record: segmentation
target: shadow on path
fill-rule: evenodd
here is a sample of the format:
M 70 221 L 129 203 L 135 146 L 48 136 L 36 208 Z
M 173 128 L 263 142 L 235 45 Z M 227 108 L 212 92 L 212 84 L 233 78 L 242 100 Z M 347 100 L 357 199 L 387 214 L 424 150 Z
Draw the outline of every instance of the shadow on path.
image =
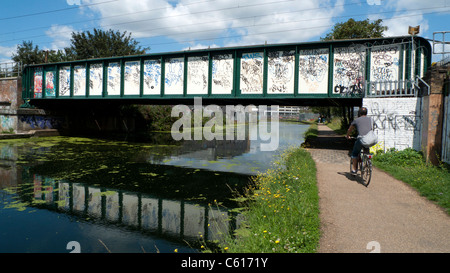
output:
M 339 135 L 337 134 L 327 126 L 322 124 L 318 124 L 318 137 L 316 138 L 309 139 L 307 143 L 307 147 L 313 149 L 323 149 L 342 150 L 346 150 L 350 151 L 353 146 L 353 141 L 346 140 L 345 136 Z

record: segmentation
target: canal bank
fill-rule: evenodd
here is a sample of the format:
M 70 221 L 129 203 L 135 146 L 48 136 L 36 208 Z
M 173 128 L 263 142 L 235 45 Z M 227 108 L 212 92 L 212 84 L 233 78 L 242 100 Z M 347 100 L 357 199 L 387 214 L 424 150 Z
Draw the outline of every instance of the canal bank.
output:
M 274 163 L 275 167 L 252 178 L 253 183 L 250 187 L 247 195 L 239 197 L 246 207 L 243 213 L 244 221 L 239 229 L 221 245 L 221 252 L 250 253 L 313 253 L 317 251 L 320 234 L 319 227 L 319 204 L 315 164 L 310 154 L 304 149 L 297 146 L 285 150 Z

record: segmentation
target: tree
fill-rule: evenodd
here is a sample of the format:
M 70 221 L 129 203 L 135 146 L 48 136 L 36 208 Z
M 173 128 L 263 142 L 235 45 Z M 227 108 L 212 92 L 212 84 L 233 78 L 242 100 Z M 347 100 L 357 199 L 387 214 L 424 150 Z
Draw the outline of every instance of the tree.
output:
M 70 59 L 76 60 L 94 58 L 100 58 L 118 56 L 134 55 L 139 54 L 144 54 L 150 48 L 142 48 L 138 46 L 139 42 L 131 38 L 131 33 L 115 31 L 111 30 L 105 31 L 97 29 L 94 29 L 92 34 L 90 31 L 78 32 L 79 33 L 72 32 L 71 46 L 65 50 Z
M 331 32 L 321 39 L 325 41 L 339 39 L 346 39 L 369 38 L 379 38 L 383 37 L 384 32 L 389 28 L 382 25 L 382 19 L 379 19 L 371 23 L 368 19 L 359 21 L 355 21 L 352 17 L 348 21 L 341 23 L 336 23 L 333 28 Z
M 15 62 L 19 62 L 23 64 L 43 63 L 43 56 L 41 51 L 37 45 L 33 47 L 33 42 L 31 41 L 23 41 L 21 45 L 20 43 L 17 47 L 16 53 L 13 53 L 12 58 Z
M 23 41 L 22 44 L 19 44 L 15 53 L 12 54 L 12 59 L 13 61 L 22 63 L 24 65 L 45 63 L 46 62 L 59 62 L 68 60 L 66 54 L 64 50 L 47 50 L 39 49 L 38 45 L 33 45 L 33 41 Z
M 55 50 L 45 50 L 41 49 L 31 41 L 23 41 L 17 48 L 16 52 L 12 54 L 12 59 L 16 62 L 21 62 L 23 65 L 34 64 L 79 60 L 83 59 L 96 58 L 131 55 L 138 54 L 144 54 L 150 48 L 141 48 L 136 40 L 131 38 L 131 34 L 123 33 L 111 30 L 106 31 L 94 29 L 93 33 L 87 31 L 78 33 L 72 32 L 71 45 L 63 49 Z

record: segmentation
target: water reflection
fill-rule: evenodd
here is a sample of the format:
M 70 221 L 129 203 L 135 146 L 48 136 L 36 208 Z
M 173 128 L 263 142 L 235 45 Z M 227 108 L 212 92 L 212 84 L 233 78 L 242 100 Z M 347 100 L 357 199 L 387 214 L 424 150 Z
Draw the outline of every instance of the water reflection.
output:
M 89 217 L 91 221 L 101 221 L 105 224 L 112 224 L 131 229 L 164 235 L 180 239 L 193 240 L 198 240 L 200 234 L 208 240 L 220 240 L 219 234 L 228 234 L 241 223 L 239 214 L 230 212 L 223 208 L 203 205 L 187 202 L 160 198 L 137 192 L 124 191 L 90 186 L 82 183 L 60 182 L 34 174 L 32 194 L 28 194 L 32 199 L 23 198 L 35 207 L 58 211 L 79 216 L 85 219 Z M 27 192 L 22 192 L 23 197 L 27 196 Z
M 246 140 L 220 141 L 185 141 L 176 153 L 169 154 L 155 160 L 150 154 L 148 161 L 155 164 L 161 164 L 188 168 L 203 169 L 228 173 L 232 172 L 241 174 L 254 175 L 259 172 L 263 172 L 270 168 L 275 155 L 289 146 L 299 146 L 304 142 L 303 134 L 310 126 L 293 123 L 289 123 L 281 122 L 279 125 L 279 130 L 275 132 L 280 142 L 275 145 L 279 148 L 272 151 L 261 151 L 261 144 L 267 144 L 271 141 L 264 141 L 257 137 L 259 135 L 258 126 L 247 126 L 245 131 L 249 133 Z
M 68 241 L 78 240 L 82 246 L 82 252 L 105 252 L 103 246 L 98 243 L 99 238 L 117 252 L 142 252 L 138 245 L 145 245 L 147 251 L 154 246 L 163 252 L 172 252 L 176 248 L 181 252 L 195 251 L 200 245 L 200 233 L 202 240 L 218 240 L 224 234 L 230 234 L 242 222 L 242 216 L 235 212 L 237 204 L 231 199 L 235 196 L 230 189 L 240 190 L 247 185 L 249 176 L 269 168 L 274 154 L 279 153 L 284 146 L 301 144 L 303 133 L 307 127 L 294 124 L 280 124 L 280 150 L 272 152 L 260 152 L 258 140 L 212 141 L 187 141 L 173 145 L 148 143 L 115 142 L 103 140 L 59 137 L 55 138 L 22 140 L 14 142 L 0 142 L 0 242 L 0 252 L 66 252 L 65 245 Z

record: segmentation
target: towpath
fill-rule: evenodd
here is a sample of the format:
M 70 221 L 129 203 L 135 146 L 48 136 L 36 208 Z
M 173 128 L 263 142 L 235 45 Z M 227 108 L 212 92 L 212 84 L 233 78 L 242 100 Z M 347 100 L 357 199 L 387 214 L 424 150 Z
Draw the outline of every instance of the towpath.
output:
M 308 149 L 316 163 L 320 202 L 321 236 L 319 252 L 324 253 L 344 252 L 363 253 L 372 251 L 413 253 L 428 252 L 450 252 L 450 217 L 439 207 L 418 194 L 413 188 L 374 167 L 371 184 L 366 187 L 356 181 L 349 172 L 349 152 L 350 144 L 343 136 L 339 136 L 326 126 L 320 124 L 318 138 L 313 142 L 313 147 Z

